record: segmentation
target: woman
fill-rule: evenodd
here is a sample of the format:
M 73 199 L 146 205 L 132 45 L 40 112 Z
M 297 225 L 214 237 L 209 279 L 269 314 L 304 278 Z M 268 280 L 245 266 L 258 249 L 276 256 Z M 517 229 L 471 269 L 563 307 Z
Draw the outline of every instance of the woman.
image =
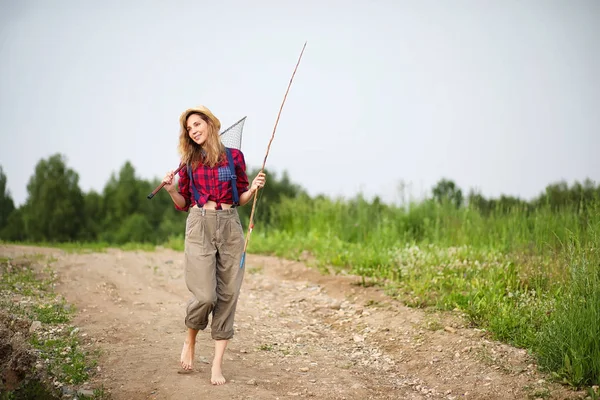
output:
M 245 205 L 266 181 L 265 173 L 259 173 L 249 188 L 244 155 L 239 149 L 229 149 L 236 177 L 233 181 L 226 150 L 219 137 L 220 121 L 204 105 L 184 111 L 180 118 L 179 154 L 186 166 L 180 169 L 178 186 L 174 181 L 174 171 L 168 172 L 163 181 L 177 209 L 188 212 L 185 234 L 184 273 L 186 284 L 194 297 L 187 305 L 185 323 L 188 329 L 181 355 L 181 365 L 184 370 L 192 370 L 196 336 L 199 330 L 204 330 L 208 324 L 208 317 L 212 312 L 211 335 L 215 342 L 215 351 L 211 374 L 211 384 L 220 385 L 226 382 L 222 374 L 222 359 L 229 340 L 233 337 L 234 316 L 245 269 L 239 267 L 244 245 L 244 234 L 237 210 L 234 206 L 234 184 L 239 198 L 239 205 Z

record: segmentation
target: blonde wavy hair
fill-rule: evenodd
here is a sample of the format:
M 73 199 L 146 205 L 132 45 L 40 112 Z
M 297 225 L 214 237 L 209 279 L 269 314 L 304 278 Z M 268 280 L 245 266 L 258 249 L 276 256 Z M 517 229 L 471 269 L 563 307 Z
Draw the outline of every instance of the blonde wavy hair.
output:
M 178 150 L 181 157 L 181 163 L 190 164 L 194 170 L 201 164 L 213 167 L 223 159 L 225 152 L 225 147 L 220 139 L 219 132 L 221 126 L 219 120 L 205 107 L 201 106 L 196 108 L 187 110 L 180 116 L 180 129 Z M 201 147 L 191 139 L 187 130 L 187 119 L 194 114 L 199 115 L 207 124 L 209 129 L 207 139 Z

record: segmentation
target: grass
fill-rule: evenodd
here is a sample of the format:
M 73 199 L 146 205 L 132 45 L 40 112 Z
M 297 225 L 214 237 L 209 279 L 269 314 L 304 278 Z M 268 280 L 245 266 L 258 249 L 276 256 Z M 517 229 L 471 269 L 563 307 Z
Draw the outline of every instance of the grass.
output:
M 15 259 L 7 258 L 0 259 L 0 307 L 3 311 L 0 322 L 7 328 L 21 326 L 20 334 L 27 337 L 27 346 L 34 350 L 36 366 L 20 384 L 18 388 L 2 393 L 2 400 L 25 398 L 29 396 L 36 398 L 60 398 L 56 391 L 63 386 L 79 386 L 85 384 L 90 378 L 96 365 L 96 353 L 87 351 L 80 341 L 77 328 L 70 324 L 74 309 L 60 296 L 53 291 L 56 276 L 49 265 L 54 259 L 47 259 L 45 268 L 34 268 L 34 264 L 43 264 L 43 258 L 38 256 Z M 104 398 L 103 391 L 99 389 L 94 398 Z M 30 332 L 30 327 L 35 322 L 38 328 Z
M 0 240 L 0 244 L 4 244 L 39 247 L 48 247 L 60 249 L 68 253 L 80 253 L 103 252 L 112 248 L 127 251 L 155 251 L 157 245 L 150 243 L 140 243 L 134 242 L 118 244 L 106 242 L 82 242 L 78 241 L 68 242 L 32 242 L 26 241 L 12 242 L 8 242 Z
M 553 373 L 556 379 L 578 388 L 600 384 L 600 200 L 584 208 L 565 208 L 558 210 L 543 206 L 533 209 L 520 206 L 509 209 L 497 209 L 485 214 L 473 208 L 427 202 L 412 205 L 408 210 L 358 199 L 349 201 L 285 199 L 275 212 L 273 226 L 255 229 L 249 251 L 294 259 L 311 258 L 314 265 L 325 270 L 330 265 L 336 273 L 352 273 L 363 277 L 363 284 L 377 284 L 386 288 L 387 293 L 414 307 L 433 307 L 445 310 L 459 310 L 466 315 L 472 325 L 486 329 L 493 338 L 531 350 L 537 357 L 542 368 Z
M 548 205 L 499 207 L 483 212 L 473 207 L 457 207 L 451 204 L 428 201 L 403 207 L 395 207 L 357 197 L 349 201 L 299 197 L 294 199 L 284 198 L 270 212 L 271 223 L 262 225 L 260 211 L 256 216 L 254 229 L 248 251 L 307 261 L 323 271 L 362 276 L 364 285 L 384 286 L 387 293 L 414 307 L 432 307 L 445 310 L 458 310 L 466 316 L 472 325 L 486 330 L 494 338 L 530 350 L 538 359 L 540 367 L 552 373 L 556 379 L 578 388 L 600 384 L 600 198 L 584 206 L 577 204 L 557 209 Z M 148 244 L 110 245 L 106 243 L 56 245 L 71 251 L 101 251 L 111 246 L 131 250 L 153 250 L 156 246 Z M 182 251 L 184 242 L 182 234 L 170 237 L 162 246 Z
M 557 377 L 575 385 L 593 384 L 597 385 L 600 381 L 600 232 L 595 232 L 594 241 L 595 247 L 586 247 L 574 237 L 566 245 L 567 252 L 564 256 L 570 266 L 569 271 L 570 275 L 569 284 L 563 295 L 559 297 L 551 320 L 543 326 L 539 334 L 539 342 L 537 350 L 542 364 Z

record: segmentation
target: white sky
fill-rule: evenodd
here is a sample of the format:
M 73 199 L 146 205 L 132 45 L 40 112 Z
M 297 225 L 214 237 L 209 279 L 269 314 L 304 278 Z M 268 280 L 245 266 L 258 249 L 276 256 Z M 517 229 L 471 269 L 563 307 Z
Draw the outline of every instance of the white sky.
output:
M 26 185 L 38 161 L 60 151 L 67 156 L 68 166 L 78 171 L 82 190 L 101 190 L 111 175 L 130 159 L 141 178 L 162 177 L 166 171 L 177 166 L 178 117 L 185 108 L 202 103 L 210 107 L 226 127 L 247 115 L 242 146 L 249 168 L 261 165 L 287 84 L 305 40 L 308 44 L 285 105 L 267 163 L 268 170 L 285 171 L 312 194 L 355 196 L 360 190 L 368 196 L 377 194 L 387 201 L 399 200 L 398 183 L 411 184 L 414 197 L 428 190 L 443 176 L 452 179 L 465 191 L 477 187 L 485 196 L 514 195 L 528 199 L 540 193 L 549 182 L 600 178 L 600 1 L 517 0 L 463 1 L 228 1 L 212 2 L 142 1 L 0 0 L 0 163 L 8 177 L 8 187 L 17 205 L 26 200 Z

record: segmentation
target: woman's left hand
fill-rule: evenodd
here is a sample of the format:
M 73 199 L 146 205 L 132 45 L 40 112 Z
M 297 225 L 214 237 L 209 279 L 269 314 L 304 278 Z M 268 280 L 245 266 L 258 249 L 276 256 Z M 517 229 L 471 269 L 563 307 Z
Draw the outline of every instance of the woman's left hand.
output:
M 260 188 L 261 188 L 265 185 L 266 181 L 266 176 L 264 172 L 259 172 L 259 173 L 254 179 L 252 183 L 251 189 L 254 193 L 255 192 Z

